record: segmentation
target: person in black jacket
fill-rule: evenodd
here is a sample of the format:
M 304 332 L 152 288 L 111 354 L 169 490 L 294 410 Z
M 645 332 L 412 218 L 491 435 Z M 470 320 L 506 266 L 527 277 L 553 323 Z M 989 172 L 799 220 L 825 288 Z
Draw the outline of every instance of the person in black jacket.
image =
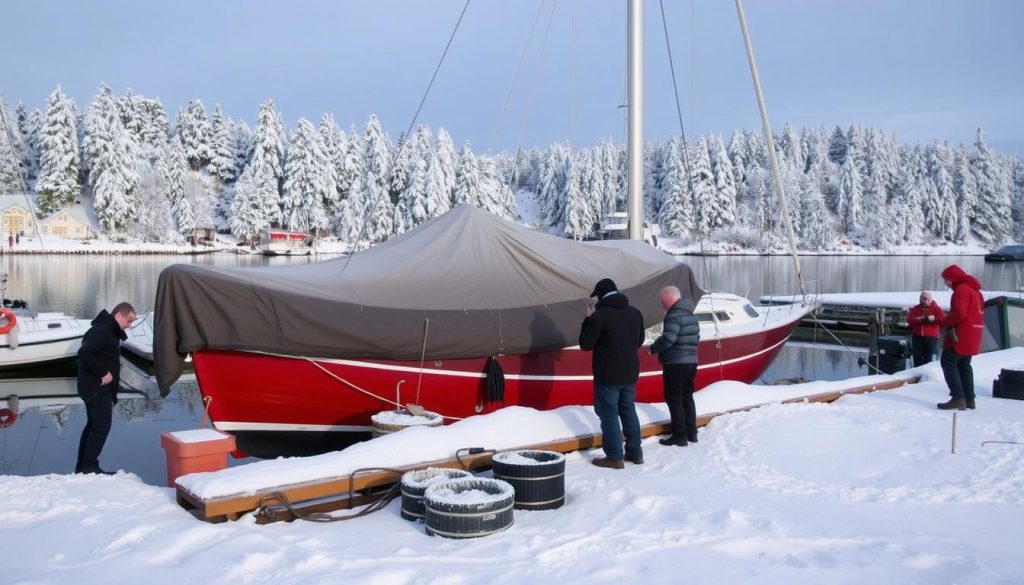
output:
M 660 305 L 667 311 L 663 324 L 662 335 L 652 343 L 648 350 L 652 354 L 656 354 L 663 367 L 663 383 L 665 399 L 669 409 L 671 420 L 671 435 L 658 441 L 664 446 L 687 446 L 688 442 L 697 442 L 696 412 L 693 395 L 697 369 L 697 351 L 700 333 L 699 323 L 693 313 L 696 304 L 692 298 L 682 299 L 680 291 L 676 286 L 667 286 L 659 292 Z
M 99 468 L 99 457 L 111 428 L 113 407 L 115 403 L 120 379 L 120 342 L 127 338 L 125 331 L 136 319 L 135 309 L 128 302 L 121 302 L 109 314 L 105 309 L 100 312 L 83 338 L 78 354 L 77 390 L 86 407 L 87 421 L 81 436 L 75 469 L 75 473 L 96 473 L 113 474 Z
M 582 324 L 579 342 L 581 349 L 588 351 L 593 350 L 592 362 L 594 386 L 594 409 L 601 422 L 602 446 L 606 457 L 592 459 L 593 465 L 615 469 L 623 469 L 625 460 L 641 465 L 643 461 L 639 420 L 635 408 L 636 386 L 639 376 L 639 358 L 637 351 L 644 343 L 644 328 L 642 312 L 630 305 L 626 296 L 618 292 L 617 287 L 611 279 L 605 278 L 598 282 L 590 296 L 599 298 L 597 304 L 588 306 L 587 315 Z M 621 441 L 625 434 L 625 452 Z

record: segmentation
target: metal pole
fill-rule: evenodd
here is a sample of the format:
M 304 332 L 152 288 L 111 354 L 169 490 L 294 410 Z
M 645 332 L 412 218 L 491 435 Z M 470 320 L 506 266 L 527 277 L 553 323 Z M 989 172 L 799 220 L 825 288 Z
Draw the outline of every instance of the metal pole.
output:
M 628 6 L 628 106 L 627 183 L 628 227 L 629 239 L 643 241 L 642 220 L 642 142 L 643 120 L 643 50 L 642 43 L 643 21 L 642 8 L 643 0 L 630 0 Z
M 795 244 L 795 239 L 790 219 L 787 200 L 782 183 L 774 143 L 774 136 L 771 129 L 762 92 L 754 54 L 748 31 L 744 12 L 741 0 L 735 0 L 753 82 L 763 124 L 772 173 L 775 181 L 776 192 L 780 205 L 780 211 L 788 237 L 796 275 L 802 296 L 806 299 L 806 292 Z
M 952 429 L 951 450 L 951 454 L 955 454 L 956 452 L 957 414 L 954 410 L 952 421 Z

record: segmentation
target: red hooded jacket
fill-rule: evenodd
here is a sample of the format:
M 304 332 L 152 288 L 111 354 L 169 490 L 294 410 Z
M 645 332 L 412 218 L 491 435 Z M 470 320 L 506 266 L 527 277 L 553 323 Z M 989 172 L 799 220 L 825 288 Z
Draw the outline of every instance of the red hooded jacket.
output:
M 941 275 L 948 282 L 953 290 L 950 305 L 950 310 L 942 320 L 941 325 L 943 329 L 951 327 L 956 331 L 957 342 L 953 341 L 948 332 L 943 343 L 944 348 L 953 348 L 957 354 L 970 356 L 977 355 L 980 351 L 984 327 L 984 302 L 980 282 L 954 264 L 943 270 Z
M 915 305 L 909 309 L 907 321 L 910 326 L 912 331 L 912 335 L 933 338 L 938 338 L 940 333 L 940 324 L 945 315 L 943 309 L 932 299 L 926 308 L 922 308 L 920 304 Z M 921 320 L 929 315 L 934 316 L 934 321 Z

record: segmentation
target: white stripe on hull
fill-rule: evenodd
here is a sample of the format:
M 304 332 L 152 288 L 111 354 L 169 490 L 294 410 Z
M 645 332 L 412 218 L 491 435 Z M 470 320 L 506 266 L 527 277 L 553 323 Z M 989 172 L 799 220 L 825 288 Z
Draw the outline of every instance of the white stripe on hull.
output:
M 292 431 L 315 432 L 342 432 L 365 433 L 371 432 L 372 427 L 360 425 L 325 425 L 278 423 L 260 423 L 229 421 L 216 421 L 213 426 L 218 430 L 227 432 L 236 431 L 262 431 L 285 432 Z

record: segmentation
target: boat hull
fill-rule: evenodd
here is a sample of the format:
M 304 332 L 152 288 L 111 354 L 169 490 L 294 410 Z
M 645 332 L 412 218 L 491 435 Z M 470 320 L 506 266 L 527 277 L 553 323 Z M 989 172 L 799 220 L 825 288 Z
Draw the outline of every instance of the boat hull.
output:
M 502 401 L 487 401 L 486 374 L 489 358 L 434 360 L 423 362 L 378 360 L 318 359 L 240 351 L 200 350 L 193 355 L 196 375 L 202 394 L 209 399 L 209 415 L 216 428 L 237 435 L 239 450 L 251 455 L 270 456 L 323 452 L 369 438 L 371 415 L 394 406 L 393 402 L 418 404 L 445 417 L 447 422 L 515 405 L 545 410 L 570 405 L 593 404 L 592 354 L 572 347 L 560 350 L 497 357 L 505 375 L 505 393 Z M 798 318 L 779 326 L 736 337 L 703 340 L 699 346 L 698 389 L 720 380 L 755 381 L 768 367 L 799 322 Z M 660 364 L 640 348 L 641 375 L 637 385 L 637 402 L 664 402 Z

